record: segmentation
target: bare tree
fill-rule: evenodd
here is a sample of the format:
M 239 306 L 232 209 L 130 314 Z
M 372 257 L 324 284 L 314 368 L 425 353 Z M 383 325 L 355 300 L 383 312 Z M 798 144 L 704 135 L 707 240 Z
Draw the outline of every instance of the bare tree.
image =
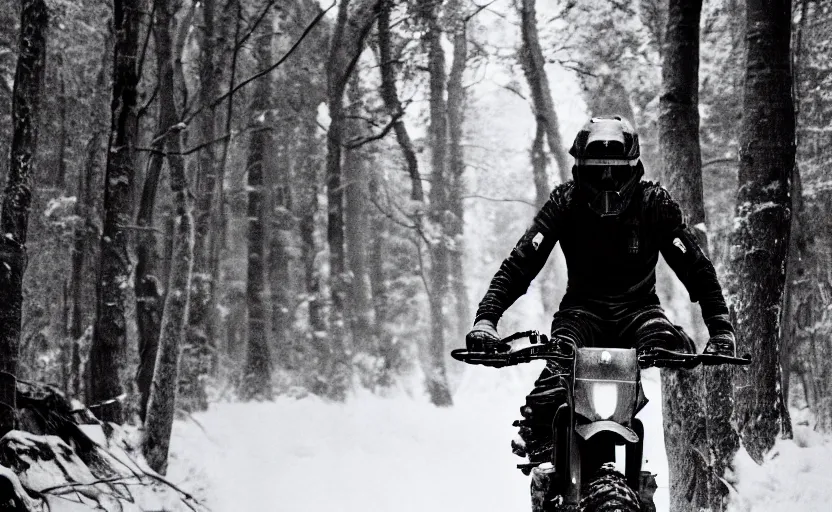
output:
M 4 192 L 0 217 L 3 235 L 0 239 L 0 325 L 0 436 L 15 428 L 16 408 L 16 385 L 21 327 L 22 284 L 28 258 L 26 248 L 27 235 L 34 167 L 34 157 L 37 147 L 39 114 L 45 63 L 48 21 L 47 6 L 43 0 L 21 0 L 21 29 L 18 46 L 19 50 L 12 95 L 12 139 L 8 177 Z
M 561 183 L 569 180 L 571 175 L 567 154 L 559 133 L 559 123 L 552 98 L 551 91 L 545 68 L 545 60 L 539 38 L 536 15 L 536 0 L 516 0 L 521 19 L 521 25 L 522 43 L 520 51 L 520 61 L 530 89 L 534 113 L 538 124 L 538 134 L 544 133 L 551 153 L 558 167 Z
M 378 56 L 381 79 L 381 95 L 389 115 L 394 119 L 394 131 L 407 165 L 407 169 L 411 179 L 411 198 L 415 201 L 424 201 L 424 196 L 415 149 L 403 119 L 404 109 L 399 97 L 396 82 L 396 64 L 398 60 L 393 56 L 392 41 L 390 23 L 391 12 L 394 5 L 394 0 L 383 0 L 378 19 Z
M 182 126 L 172 124 L 166 137 L 167 158 L 170 171 L 170 184 L 176 210 L 175 227 L 170 272 L 162 317 L 159 344 L 152 384 L 149 394 L 142 449 L 149 466 L 160 474 L 166 474 L 168 451 L 176 404 L 179 370 L 180 342 L 184 337 L 186 331 L 194 248 L 194 231 L 191 202 L 184 162 L 181 152 Z M 156 0 L 156 22 L 154 30 L 157 56 L 160 64 L 159 87 L 160 109 L 176 120 L 178 111 L 174 96 L 175 89 L 173 44 L 171 34 L 176 9 L 172 1 Z

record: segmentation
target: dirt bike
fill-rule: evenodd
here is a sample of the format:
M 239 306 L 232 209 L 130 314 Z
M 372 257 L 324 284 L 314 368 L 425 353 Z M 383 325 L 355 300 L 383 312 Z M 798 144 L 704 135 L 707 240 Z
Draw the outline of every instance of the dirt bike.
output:
M 658 348 L 640 354 L 634 349 L 606 348 L 580 348 L 567 341 L 549 342 L 546 336 L 532 330 L 514 334 L 502 340 L 495 352 L 472 352 L 465 349 L 452 350 L 452 357 L 465 363 L 500 368 L 542 359 L 563 370 L 555 374 L 559 380 L 551 395 L 560 402 L 552 423 L 553 440 L 550 460 L 517 465 L 519 469 L 531 470 L 532 512 L 655 512 L 652 496 L 656 489 L 655 476 L 642 469 L 644 426 L 635 415 L 648 403 L 641 386 L 640 370 L 652 366 L 668 368 L 693 368 L 699 365 L 750 365 L 750 356 L 736 357 L 708 354 L 681 353 Z M 624 476 L 614 469 L 616 445 L 625 445 Z

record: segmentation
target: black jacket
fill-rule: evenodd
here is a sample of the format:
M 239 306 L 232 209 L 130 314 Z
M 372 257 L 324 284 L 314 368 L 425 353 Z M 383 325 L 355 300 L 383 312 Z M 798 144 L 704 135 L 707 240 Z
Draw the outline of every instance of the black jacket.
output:
M 567 291 L 561 303 L 561 309 L 576 306 L 592 308 L 602 316 L 613 317 L 641 306 L 659 303 L 655 291 L 655 268 L 660 252 L 688 290 L 692 301 L 700 303 L 704 320 L 711 335 L 733 330 L 728 319 L 728 312 L 713 265 L 700 249 L 693 234 L 684 224 L 681 209 L 665 189 L 651 182 L 641 181 L 627 209 L 615 219 L 602 219 L 582 202 L 573 182 L 569 181 L 556 187 L 525 233 L 495 275 L 477 311 L 476 320 L 489 319 L 496 323 L 506 309 L 525 293 L 534 277 L 539 273 L 556 243 L 560 241 L 568 269 Z

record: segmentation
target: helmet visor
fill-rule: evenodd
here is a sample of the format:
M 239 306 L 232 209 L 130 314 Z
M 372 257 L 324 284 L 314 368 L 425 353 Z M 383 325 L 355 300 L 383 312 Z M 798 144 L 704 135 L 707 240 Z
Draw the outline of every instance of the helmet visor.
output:
M 635 167 L 630 166 L 628 162 L 622 162 L 627 165 L 587 165 L 579 167 L 580 178 L 583 183 L 598 191 L 612 191 L 619 192 L 635 176 L 636 172 Z

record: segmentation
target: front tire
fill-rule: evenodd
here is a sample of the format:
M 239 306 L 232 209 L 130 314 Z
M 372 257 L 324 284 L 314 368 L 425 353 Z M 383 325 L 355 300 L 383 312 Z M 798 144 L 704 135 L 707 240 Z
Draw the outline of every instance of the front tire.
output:
M 583 497 L 580 504 L 581 512 L 641 512 L 639 496 L 627 485 L 625 477 L 615 469 L 613 463 L 604 463 L 586 484 L 582 493 Z

